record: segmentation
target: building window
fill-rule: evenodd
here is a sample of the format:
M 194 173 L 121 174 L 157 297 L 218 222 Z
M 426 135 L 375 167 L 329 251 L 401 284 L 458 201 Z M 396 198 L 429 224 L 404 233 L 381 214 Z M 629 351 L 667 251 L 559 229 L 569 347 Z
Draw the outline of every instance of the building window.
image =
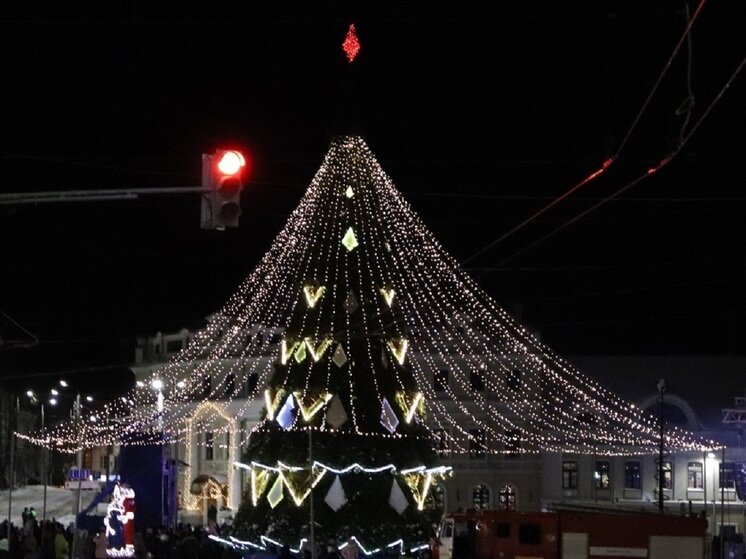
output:
M 703 466 L 702 462 L 689 462 L 687 469 L 687 485 L 688 489 L 703 489 Z
M 516 511 L 516 492 L 514 487 L 510 484 L 505 484 L 500 488 L 499 495 L 499 510 L 506 511 Z
M 610 485 L 610 461 L 595 461 L 594 478 L 595 489 L 608 489 Z
M 469 429 L 469 454 L 470 458 L 482 458 L 485 456 L 486 446 L 486 434 L 484 429 Z
M 440 370 L 435 372 L 434 379 L 434 390 L 441 392 L 446 391 L 448 387 L 449 377 L 449 370 Z
M 540 525 L 531 523 L 532 524 L 519 524 L 518 535 L 519 544 L 524 545 L 538 545 L 542 543 L 542 533 Z
M 563 461 L 562 466 L 562 488 L 569 490 L 578 490 L 578 461 Z
M 625 464 L 625 468 L 624 489 L 641 489 L 641 466 L 639 461 L 627 461 Z
M 724 489 L 735 489 L 735 465 L 736 464 L 732 463 L 725 462 L 720 464 L 719 473 L 719 488 Z
M 109 455 L 105 454 L 100 456 L 100 469 L 104 471 L 108 471 L 109 467 Z
M 166 346 L 166 352 L 169 354 L 178 352 L 183 349 L 183 342 L 181 339 L 167 341 Z
M 477 370 L 470 370 L 470 384 L 472 389 L 476 391 L 484 391 L 484 376 L 482 372 Z
M 205 375 L 202 380 L 202 387 L 203 397 L 206 398 L 210 396 L 212 387 L 211 386 L 212 384 L 210 375 Z
M 481 484 L 477 485 L 473 491 L 473 496 L 472 503 L 473 509 L 478 510 L 485 510 L 489 509 L 490 503 L 490 493 L 489 488 L 485 485 Z
M 669 490 L 673 489 L 673 478 L 672 463 L 669 461 L 663 461 L 663 483 L 662 485 L 663 489 Z M 660 461 L 656 460 L 656 481 L 659 474 L 659 462 Z
M 249 375 L 247 379 L 246 388 L 247 396 L 251 396 L 255 392 L 258 382 L 258 373 L 254 372 Z
M 512 370 L 508 372 L 506 379 L 506 384 L 507 388 L 513 391 L 518 391 L 521 387 L 521 371 L 517 370 Z
M 510 524 L 506 522 L 498 522 L 495 526 L 496 537 L 500 539 L 506 539 L 510 538 L 511 528 Z
M 204 433 L 205 455 L 205 461 L 212 461 L 214 457 L 214 435 L 212 431 L 208 431 Z
M 229 372 L 226 376 L 224 393 L 224 397 L 228 398 L 232 398 L 235 393 L 235 374 Z
M 520 456 L 521 439 L 519 430 L 511 430 L 506 433 L 506 441 L 505 445 L 508 458 L 509 457 L 514 458 Z
M 435 449 L 446 453 L 449 449 L 448 433 L 446 429 L 434 429 L 433 433 L 435 441 Z

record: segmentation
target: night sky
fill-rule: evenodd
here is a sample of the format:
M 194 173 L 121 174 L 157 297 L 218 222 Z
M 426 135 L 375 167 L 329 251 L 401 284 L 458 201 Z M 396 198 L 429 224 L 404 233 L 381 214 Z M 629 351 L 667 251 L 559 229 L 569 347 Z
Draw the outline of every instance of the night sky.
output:
M 318 168 L 334 133 L 361 131 L 381 164 L 436 236 L 494 298 L 563 355 L 743 355 L 745 304 L 744 211 L 746 207 L 746 71 L 740 74 L 705 118 L 699 121 L 746 54 L 746 4 L 740 0 L 707 3 L 643 113 L 639 113 L 685 29 L 687 3 L 627 1 L 460 2 L 210 2 L 197 9 L 173 11 L 169 2 L 79 3 L 52 11 L 31 7 L 0 19 L 3 101 L 0 116 L 0 192 L 199 186 L 201 153 L 220 147 L 242 147 L 252 162 L 240 228 L 223 232 L 201 231 L 198 194 L 148 196 L 122 201 L 0 206 L 0 375 L 62 371 L 132 362 L 135 337 L 198 326 L 229 297 L 267 249 Z M 594 172 L 622 147 L 615 162 L 603 175 L 476 258 L 470 258 Z M 694 132 L 669 165 L 555 234 L 556 229 L 637 178 L 670 154 L 694 128 Z M 353 21 L 363 47 L 353 69 L 347 66 L 340 44 Z M 20 348 L 29 338 L 16 323 L 39 338 L 36 347 Z M 100 373 L 78 375 L 80 382 L 101 383 Z M 691 16 L 699 3 L 688 2 Z

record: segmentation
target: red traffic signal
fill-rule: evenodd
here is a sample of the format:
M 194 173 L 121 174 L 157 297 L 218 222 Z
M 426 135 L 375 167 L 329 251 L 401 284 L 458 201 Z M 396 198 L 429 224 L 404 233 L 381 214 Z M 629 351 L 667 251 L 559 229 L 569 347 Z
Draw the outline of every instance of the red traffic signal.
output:
M 214 154 L 203 154 L 202 159 L 203 163 L 202 186 L 204 190 L 202 206 L 202 228 L 223 230 L 227 227 L 238 227 L 238 222 L 241 211 L 240 199 L 243 188 L 243 176 L 246 169 L 246 159 L 241 152 L 234 150 L 216 150 Z

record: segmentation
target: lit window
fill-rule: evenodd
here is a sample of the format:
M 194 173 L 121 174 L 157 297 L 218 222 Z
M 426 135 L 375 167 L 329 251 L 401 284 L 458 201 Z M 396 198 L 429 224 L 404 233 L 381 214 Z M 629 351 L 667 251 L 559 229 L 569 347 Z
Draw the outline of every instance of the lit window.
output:
M 687 485 L 688 489 L 703 489 L 703 466 L 702 462 L 689 462 L 687 469 Z
M 595 461 L 594 478 L 594 482 L 596 489 L 608 489 L 610 485 L 610 461 Z
M 505 484 L 500 488 L 499 495 L 499 509 L 506 511 L 512 511 L 516 510 L 516 492 L 514 487 L 510 484 Z M 509 534 L 505 537 L 509 537 Z
M 484 510 L 489 509 L 490 503 L 490 493 L 489 488 L 485 485 L 481 484 L 476 486 L 473 492 L 473 496 L 472 505 L 475 510 Z
M 668 490 L 673 489 L 673 476 L 672 463 L 669 461 L 663 461 L 663 488 Z M 660 461 L 656 460 L 656 476 L 659 475 L 659 462 Z

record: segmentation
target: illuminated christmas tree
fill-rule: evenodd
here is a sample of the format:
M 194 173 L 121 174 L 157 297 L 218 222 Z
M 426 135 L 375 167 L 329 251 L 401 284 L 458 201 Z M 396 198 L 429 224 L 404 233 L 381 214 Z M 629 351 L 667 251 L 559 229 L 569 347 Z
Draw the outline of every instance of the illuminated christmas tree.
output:
M 410 287 L 400 281 L 400 257 L 403 247 L 379 224 L 392 209 L 380 196 L 380 187 L 388 182 L 363 140 L 356 137 L 342 137 L 334 141 L 295 223 L 300 227 L 285 238 L 294 257 L 285 271 L 294 302 L 281 344 L 281 352 L 265 395 L 265 420 L 252 432 L 244 458 L 251 477 L 251 496 L 243 501 L 237 520 L 238 532 L 257 542 L 263 534 L 277 541 L 297 542 L 300 536 L 308 537 L 312 486 L 317 539 L 346 541 L 353 536 L 369 549 L 402 539 L 408 548 L 428 542 L 432 523 L 440 516 L 430 491 L 446 469 L 438 467 L 431 434 L 425 425 L 425 402 L 407 356 L 412 334 L 399 301 Z

